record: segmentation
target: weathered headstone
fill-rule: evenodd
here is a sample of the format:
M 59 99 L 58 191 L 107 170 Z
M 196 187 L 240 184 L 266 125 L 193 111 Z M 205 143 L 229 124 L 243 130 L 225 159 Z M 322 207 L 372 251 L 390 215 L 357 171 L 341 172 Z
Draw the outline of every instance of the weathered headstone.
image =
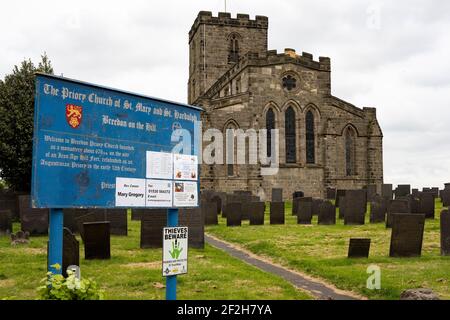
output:
M 48 234 L 48 209 L 41 209 L 31 208 L 31 201 L 29 195 L 19 196 L 19 205 L 20 211 L 21 229 L 24 231 L 28 231 L 32 235 L 43 235 Z
M 367 194 L 367 201 L 369 202 L 373 201 L 374 197 L 377 193 L 377 185 L 373 184 L 368 184 L 366 188 Z
M 79 251 L 79 243 L 74 234 L 67 228 L 63 228 L 63 252 L 62 271 L 64 276 L 67 277 L 67 273 L 66 271 L 69 266 L 73 265 L 80 266 Z
M 419 193 L 419 190 L 417 188 L 413 188 L 411 191 L 411 195 L 415 198 L 417 198 Z
M 306 197 L 302 198 L 296 199 L 298 201 L 297 222 L 299 224 L 311 224 L 312 214 L 312 198 L 310 197 Z
M 368 258 L 369 256 L 370 247 L 371 239 L 365 238 L 351 238 L 349 244 L 348 254 L 348 258 Z
M 284 202 L 272 202 L 274 201 L 270 202 L 270 223 L 271 225 L 280 224 L 284 224 L 285 222 L 285 213 Z
M 200 208 L 183 208 L 179 210 L 179 225 L 183 226 L 187 226 L 189 230 L 189 239 L 188 244 L 190 248 L 203 249 L 205 244 L 204 235 L 204 218 L 202 212 Z
M 222 209 L 222 200 L 220 196 L 218 195 L 213 195 L 211 198 L 211 202 L 217 203 L 216 204 L 216 214 L 219 215 L 221 213 Z
M 225 211 L 227 222 L 227 226 L 241 226 L 242 216 L 242 204 L 239 202 L 231 202 L 226 204 Z
M 393 199 L 393 195 L 392 184 L 382 184 L 382 189 L 381 193 L 382 197 L 388 200 L 392 200 Z
M 107 209 L 106 212 L 106 221 L 110 221 L 110 231 L 111 235 L 126 236 L 128 235 L 127 213 L 127 209 Z
M 283 202 L 283 189 L 281 188 L 272 188 L 272 198 L 271 202 Z
M 202 201 L 201 206 L 202 213 L 205 219 L 205 225 L 217 225 L 218 223 L 217 207 L 217 203 L 212 201 Z
M 85 260 L 96 259 L 110 259 L 111 256 L 110 251 L 110 223 L 104 221 L 102 222 L 91 222 L 83 223 L 83 224 L 85 255 Z
M 103 212 L 101 211 L 94 210 L 90 211 L 88 209 L 88 213 L 85 215 L 79 216 L 75 218 L 76 223 L 78 227 L 79 232 L 82 239 L 84 242 L 84 223 L 91 222 L 100 222 L 105 221 L 105 217 Z
M 387 215 L 386 224 L 386 228 L 391 228 L 392 222 L 391 214 L 395 213 L 410 213 L 411 211 L 409 206 L 409 202 L 406 200 L 390 200 L 388 204 Z
M 80 209 L 64 208 L 63 210 L 64 220 L 64 227 L 68 228 L 72 233 L 80 233 L 80 226 L 77 222 L 77 218 L 78 218 L 85 215 L 89 213 L 89 209 Z
M 332 225 L 336 224 L 336 209 L 334 205 L 331 202 L 327 201 L 323 201 L 320 205 L 319 207 L 318 222 L 319 225 Z
M 440 236 L 441 250 L 441 255 L 445 256 L 449 256 L 450 254 L 450 215 L 448 210 L 443 210 L 441 211 L 440 220 L 440 232 L 441 238 Z
M 443 206 L 446 207 L 450 205 L 450 190 L 448 187 L 447 189 L 441 190 L 440 195 L 442 203 Z
M 337 208 L 340 207 L 340 200 L 341 200 L 340 198 L 345 196 L 346 190 L 342 189 L 337 189 L 336 194 L 335 205 Z
M 326 199 L 330 200 L 334 200 L 336 197 L 336 188 L 327 187 L 326 190 Z
M 432 187 L 431 190 L 432 195 L 433 193 L 434 198 L 438 198 L 439 196 L 439 188 L 437 187 Z
M 250 212 L 252 204 L 252 201 L 250 200 L 248 201 L 241 202 L 241 220 L 249 220 Z
M 420 256 L 422 247 L 425 219 L 425 215 L 421 214 L 391 213 L 392 225 L 392 230 L 390 248 L 390 257 L 411 257 Z
M 264 225 L 265 204 L 264 202 L 263 202 L 253 202 L 252 205 L 250 213 L 249 212 L 250 218 L 250 225 Z
M 419 193 L 419 206 L 418 210 L 419 212 L 425 214 L 426 219 L 434 219 L 435 213 L 434 214 L 435 208 L 435 203 L 433 194 L 430 192 L 423 192 Z
M 153 214 L 162 215 L 167 215 L 167 209 L 131 209 L 131 220 L 138 220 L 147 219 L 147 217 L 153 215 Z
M 148 210 L 148 212 L 140 212 L 141 223 L 140 242 L 140 248 L 162 248 L 162 239 L 163 229 L 167 224 L 167 213 L 165 209 L 163 210 Z
M 383 199 L 382 201 L 375 201 L 371 202 L 370 207 L 370 223 L 378 223 L 382 222 L 384 223 L 386 219 L 387 207 L 387 200 Z
M 397 186 L 395 193 L 395 198 L 402 197 L 409 195 L 411 192 L 411 186 L 408 184 L 401 184 Z
M 366 203 L 366 195 L 365 190 L 347 190 L 346 193 L 344 203 L 345 207 L 344 224 L 347 225 L 362 225 L 365 223 Z
M 312 215 L 314 216 L 319 214 L 319 208 L 323 201 L 322 199 L 314 198 L 312 200 Z
M 345 215 L 345 196 L 341 196 L 338 198 L 339 200 L 340 205 L 338 209 L 339 209 L 339 216 L 338 214 L 339 219 L 344 219 Z
M 294 193 L 293 191 L 292 199 L 304 197 L 304 192 L 302 191 L 295 191 Z
M 10 234 L 12 231 L 12 215 L 10 210 L 0 210 L 0 236 Z

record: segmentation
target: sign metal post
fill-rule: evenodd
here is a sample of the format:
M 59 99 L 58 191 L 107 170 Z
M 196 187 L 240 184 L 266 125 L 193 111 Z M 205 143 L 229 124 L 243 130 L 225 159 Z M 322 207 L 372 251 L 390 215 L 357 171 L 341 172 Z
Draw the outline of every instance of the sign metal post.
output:
M 49 234 L 48 267 L 48 271 L 54 274 L 61 274 L 63 270 L 62 271 L 63 249 L 63 209 L 50 209 L 49 216 Z M 52 266 L 59 263 L 60 268 L 58 269 Z
M 172 275 L 174 276 L 170 276 L 166 277 L 166 300 L 176 300 L 177 282 L 177 275 Z M 178 224 L 178 209 L 168 209 L 167 212 L 167 226 L 170 227 L 176 227 Z

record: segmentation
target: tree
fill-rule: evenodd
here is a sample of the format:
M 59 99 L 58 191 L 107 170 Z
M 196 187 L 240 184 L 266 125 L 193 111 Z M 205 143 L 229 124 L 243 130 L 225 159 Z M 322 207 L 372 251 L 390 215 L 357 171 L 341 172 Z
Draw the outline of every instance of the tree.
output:
M 18 66 L 14 66 L 12 73 L 5 76 L 4 80 L 0 80 L 0 176 L 12 190 L 29 192 L 31 185 L 32 149 L 34 106 L 35 84 L 35 72 L 41 72 L 53 74 L 53 70 L 51 63 L 46 54 L 41 56 L 41 61 L 36 68 L 30 59 L 24 61 Z

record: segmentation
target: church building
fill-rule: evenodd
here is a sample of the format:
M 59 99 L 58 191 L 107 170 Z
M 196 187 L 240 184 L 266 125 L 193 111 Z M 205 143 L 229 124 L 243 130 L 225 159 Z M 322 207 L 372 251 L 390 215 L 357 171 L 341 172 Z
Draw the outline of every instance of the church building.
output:
M 303 191 L 306 196 L 323 197 L 327 186 L 342 189 L 358 189 L 375 183 L 379 192 L 383 181 L 382 132 L 377 120 L 375 108 L 360 108 L 331 94 L 331 63 L 328 57 L 314 58 L 312 54 L 304 52 L 299 53 L 292 49 L 286 49 L 280 53 L 275 50 L 268 50 L 268 17 L 258 15 L 253 20 L 246 14 L 239 14 L 233 19 L 229 13 L 219 13 L 216 18 L 211 12 L 200 11 L 189 33 L 189 66 L 188 103 L 200 106 L 204 109 L 202 116 L 203 131 L 212 128 L 221 130 L 225 138 L 226 129 L 269 129 L 279 129 L 279 169 L 276 175 L 261 175 L 261 164 L 201 164 L 201 189 L 229 192 L 236 190 L 246 190 L 263 196 L 270 201 L 271 188 L 283 188 L 283 198 L 290 199 L 294 191 Z

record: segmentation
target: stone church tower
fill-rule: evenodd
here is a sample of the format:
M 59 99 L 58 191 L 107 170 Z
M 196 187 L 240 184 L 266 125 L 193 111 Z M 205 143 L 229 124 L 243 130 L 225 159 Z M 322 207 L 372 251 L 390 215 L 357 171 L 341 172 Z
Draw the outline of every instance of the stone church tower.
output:
M 329 57 L 320 57 L 316 61 L 310 53 L 297 54 L 294 49 L 287 49 L 282 53 L 267 48 L 268 17 L 256 16 L 253 21 L 247 14 L 239 14 L 233 19 L 229 13 L 220 13 L 214 18 L 211 12 L 202 11 L 198 15 L 189 33 L 189 65 L 188 104 L 202 106 L 205 110 L 202 115 L 203 129 L 216 128 L 225 133 L 227 129 L 279 129 L 279 169 L 276 175 L 261 175 L 261 164 L 226 164 L 224 154 L 224 165 L 202 165 L 201 188 L 219 191 L 248 190 L 270 199 L 270 188 L 282 187 L 284 199 L 290 199 L 294 191 L 303 191 L 306 196 L 323 197 L 326 187 L 335 187 L 345 189 L 355 189 L 376 183 L 379 192 L 383 181 L 382 132 L 377 121 L 375 108 L 360 108 L 331 95 L 331 66 Z M 210 143 L 206 141 L 204 147 Z

